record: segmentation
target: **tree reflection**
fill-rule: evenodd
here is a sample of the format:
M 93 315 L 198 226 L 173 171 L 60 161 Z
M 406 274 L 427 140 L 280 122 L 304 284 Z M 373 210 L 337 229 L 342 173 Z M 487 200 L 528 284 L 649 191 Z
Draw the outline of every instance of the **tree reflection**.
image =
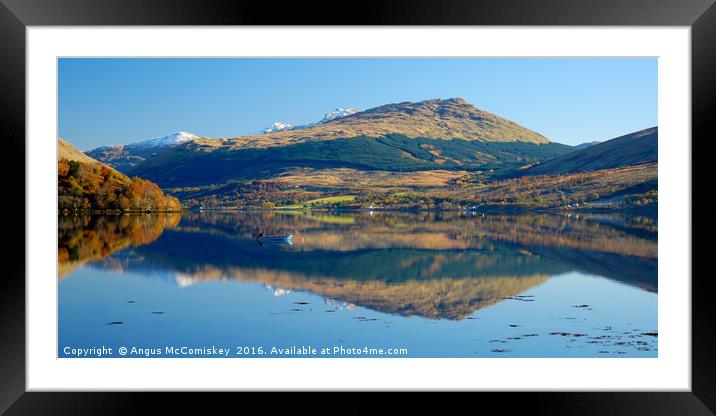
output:
M 179 223 L 181 216 L 177 214 L 126 214 L 128 215 L 94 216 L 59 216 L 58 221 L 58 274 L 60 278 L 66 275 L 80 265 L 88 261 L 101 259 L 130 246 L 139 246 L 153 242 L 161 235 L 165 228 L 170 228 L 175 226 Z
M 241 211 L 185 214 L 180 223 L 177 215 L 154 215 L 107 217 L 77 217 L 61 219 L 59 252 L 61 276 L 79 263 L 94 259 L 95 266 L 119 271 L 156 269 L 170 272 L 176 283 L 183 286 L 214 280 L 234 280 L 258 283 L 288 290 L 309 291 L 331 299 L 405 316 L 416 315 L 437 319 L 463 319 L 479 309 L 516 296 L 556 275 L 577 271 L 618 280 L 653 292 L 657 291 L 657 224 L 655 218 L 621 216 L 612 214 L 566 215 L 544 214 L 490 215 L 450 212 L 376 212 L 256 212 Z M 266 234 L 294 234 L 294 245 L 258 245 L 254 238 L 259 232 Z

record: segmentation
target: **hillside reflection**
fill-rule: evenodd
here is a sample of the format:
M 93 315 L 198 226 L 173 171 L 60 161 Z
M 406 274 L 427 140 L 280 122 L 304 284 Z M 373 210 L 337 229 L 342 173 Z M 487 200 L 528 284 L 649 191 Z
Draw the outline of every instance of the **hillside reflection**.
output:
M 146 245 L 156 240 L 161 235 L 165 228 L 170 228 L 179 223 L 181 216 L 177 214 L 161 214 L 156 215 L 140 214 L 136 215 L 92 216 L 58 216 L 58 274 L 61 279 L 77 267 L 89 261 L 102 259 L 113 253 L 131 246 Z
M 61 265 L 79 261 L 93 260 L 93 266 L 115 270 L 168 271 L 173 283 L 185 286 L 205 281 L 232 280 L 260 283 L 274 288 L 314 292 L 329 300 L 349 303 L 388 313 L 448 319 L 463 319 L 479 309 L 518 295 L 554 276 L 576 270 L 607 277 L 651 291 L 657 291 L 657 222 L 650 218 L 603 215 L 573 216 L 542 214 L 516 215 L 478 215 L 455 213 L 354 212 L 350 213 L 252 212 L 191 213 L 181 219 L 163 216 L 119 217 L 99 217 L 65 224 L 65 239 L 60 238 Z M 267 234 L 294 234 L 294 245 L 257 244 L 254 237 L 260 232 Z M 145 273 L 146 276 L 164 276 L 168 274 Z

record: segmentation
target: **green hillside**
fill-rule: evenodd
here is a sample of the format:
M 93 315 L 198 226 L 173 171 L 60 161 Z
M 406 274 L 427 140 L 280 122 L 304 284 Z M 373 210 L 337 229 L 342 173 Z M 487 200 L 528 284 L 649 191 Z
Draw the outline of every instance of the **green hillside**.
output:
M 278 147 L 226 149 L 203 152 L 201 146 L 192 143 L 178 147 L 149 159 L 132 170 L 131 174 L 151 179 L 163 187 L 205 185 L 224 182 L 230 179 L 260 179 L 270 177 L 284 169 L 297 167 L 318 168 L 347 168 L 401 172 L 439 169 L 490 170 L 505 172 L 530 163 L 538 163 L 567 153 L 572 150 L 570 146 L 554 143 L 539 144 L 520 142 L 488 142 L 456 139 L 448 140 L 429 138 L 410 138 L 400 135 L 389 135 L 380 138 L 358 137 L 303 143 Z
M 654 127 L 615 138 L 584 149 L 572 152 L 521 171 L 512 176 L 529 176 L 573 173 L 615 168 L 641 164 L 658 162 L 658 128 Z

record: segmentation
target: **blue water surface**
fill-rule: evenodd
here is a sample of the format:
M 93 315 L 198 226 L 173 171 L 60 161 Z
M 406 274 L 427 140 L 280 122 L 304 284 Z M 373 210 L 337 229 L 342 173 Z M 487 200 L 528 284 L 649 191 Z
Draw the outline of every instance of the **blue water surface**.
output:
M 193 214 L 170 219 L 151 215 L 107 218 L 60 219 L 59 357 L 205 357 L 210 358 L 353 357 L 656 357 L 658 353 L 656 253 L 656 233 L 646 220 L 594 216 L 578 218 L 553 215 L 502 215 L 375 213 L 305 213 L 226 212 Z M 294 235 L 292 244 L 260 244 L 255 237 L 259 229 L 273 235 Z

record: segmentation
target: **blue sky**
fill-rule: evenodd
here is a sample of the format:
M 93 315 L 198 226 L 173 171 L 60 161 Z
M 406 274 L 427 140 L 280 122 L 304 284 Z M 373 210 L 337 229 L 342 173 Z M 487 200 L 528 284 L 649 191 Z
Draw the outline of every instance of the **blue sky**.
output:
M 256 133 L 275 121 L 299 124 L 317 121 L 327 112 L 337 107 L 354 107 L 361 110 L 389 103 L 440 98 L 462 97 L 480 109 L 498 114 L 544 135 L 554 141 L 572 145 L 594 140 L 603 140 L 657 125 L 657 58 L 352 58 L 338 59 L 316 58 L 273 58 L 257 59 L 237 58 L 197 59 L 173 58 L 62 58 L 59 62 L 59 134 L 83 150 L 110 144 L 130 143 L 182 130 L 208 137 L 234 137 Z

